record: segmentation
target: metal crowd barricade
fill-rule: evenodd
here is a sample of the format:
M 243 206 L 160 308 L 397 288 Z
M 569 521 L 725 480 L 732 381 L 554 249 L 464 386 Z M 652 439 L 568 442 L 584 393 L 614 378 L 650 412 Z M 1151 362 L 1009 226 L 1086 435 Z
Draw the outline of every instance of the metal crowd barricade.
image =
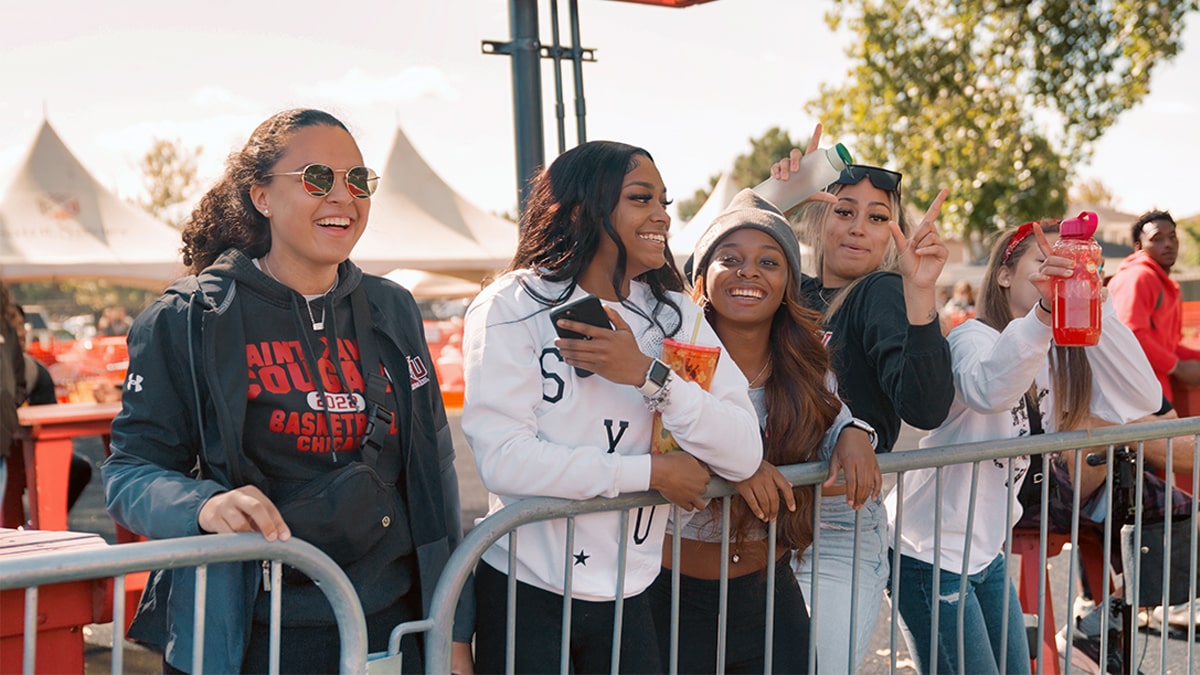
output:
M 568 520 L 568 540 L 564 558 L 568 599 L 570 584 L 570 550 L 575 515 L 606 511 L 627 511 L 666 503 L 658 493 L 636 493 L 615 498 L 578 501 L 548 498 L 528 499 L 508 507 L 484 519 L 465 538 L 451 556 L 434 593 L 429 618 L 399 625 L 393 632 L 389 652 L 397 652 L 402 634 L 426 632 L 426 672 L 450 672 L 451 631 L 454 609 L 464 586 L 485 550 L 502 537 L 510 537 L 510 570 L 513 566 L 520 525 L 560 517 Z M 900 475 L 907 471 L 1036 454 L 1054 453 L 1085 448 L 1106 452 L 1111 460 L 1114 446 L 1132 445 L 1140 449 L 1144 441 L 1183 436 L 1190 442 L 1184 450 L 1171 447 L 1180 444 L 1168 442 L 1167 461 L 1171 461 L 1173 452 L 1187 451 L 1193 456 L 1193 465 L 1200 464 L 1200 417 L 1101 428 L 1096 430 L 1037 435 L 1014 439 L 918 449 L 879 456 L 882 472 Z M 780 468 L 791 483 L 816 485 L 814 504 L 820 504 L 820 484 L 826 477 L 827 466 L 818 462 Z M 1032 653 L 1038 673 L 1059 671 L 1056 659 L 1051 667 L 1043 644 L 1046 631 L 1058 629 L 1038 621 L 1036 649 Z M 513 672 L 515 597 L 515 579 L 510 576 L 508 592 L 508 672 Z M 1197 542 L 1194 516 L 1198 503 L 1193 495 L 1189 589 L 1190 597 L 1196 597 Z M 673 618 L 669 672 L 677 672 L 676 651 L 678 635 L 678 577 L 673 579 Z M 898 609 L 891 604 L 890 670 L 896 672 L 901 645 L 897 639 Z M 1044 515 L 1048 491 L 1044 484 L 1038 569 L 1046 570 L 1048 524 Z M 562 672 L 568 672 L 567 639 L 570 622 L 570 602 L 564 597 Z M 1070 542 L 1074 553 L 1079 537 L 1080 495 L 1076 489 Z M 814 541 L 809 553 L 813 561 L 813 578 L 817 579 L 820 562 L 820 527 L 814 527 Z M 1119 534 L 1119 525 L 1105 518 L 1104 551 L 1110 551 Z M 614 627 L 613 672 L 619 671 L 620 597 Z M 1107 553 L 1103 565 L 1105 579 L 1093 581 L 1103 586 L 1102 601 L 1107 608 L 1110 597 L 1108 582 L 1112 569 Z M 812 623 L 820 622 L 821 607 L 813 588 L 802 588 L 812 607 Z M 707 496 L 719 499 L 734 492 L 726 482 L 715 480 Z M 766 661 L 769 671 L 771 662 L 772 607 L 767 604 Z M 1185 649 L 1189 672 L 1196 672 L 1193 625 Z M 1134 533 L 1136 547 L 1144 548 L 1139 539 L 1142 530 L 1140 479 Z M 716 672 L 722 672 L 725 634 L 723 621 L 717 636 L 718 660 Z M 1069 610 L 1075 598 L 1075 565 L 1070 566 L 1066 603 Z M 1135 559 L 1131 588 L 1132 602 L 1137 605 L 1139 570 Z M 1048 593 L 1043 572 L 1038 579 L 1038 610 Z M 871 638 L 850 632 L 846 642 L 852 656 L 858 641 Z M 723 561 L 721 610 L 724 614 L 728 563 Z M 1012 537 L 1005 546 L 1006 575 L 1011 575 Z M 815 672 L 815 629 L 810 636 L 810 671 Z M 1105 489 L 1113 495 L 1113 464 L 1109 461 Z M 894 598 L 902 583 L 899 575 L 893 575 L 889 588 Z M 935 605 L 933 635 L 939 620 L 956 620 L 961 627 L 961 614 L 955 618 L 938 617 Z M 622 559 L 614 589 L 622 588 L 624 567 Z M 1073 625 L 1068 618 L 1067 627 L 1068 664 Z M 1172 569 L 1165 563 L 1162 570 L 1164 589 Z M 678 569 L 679 537 L 675 535 L 673 555 Z M 1163 646 L 1161 671 L 1167 672 L 1167 647 Z M 1199 468 L 1191 476 L 1194 496 L 1200 474 Z M 861 532 L 861 518 L 856 520 L 856 543 Z M 729 546 L 727 525 L 722 535 L 724 546 Z M 960 629 L 958 639 L 961 659 L 963 637 Z M 1138 453 L 1138 476 L 1141 476 L 1142 460 Z M 852 603 L 851 626 L 857 624 Z M 901 511 L 896 515 L 902 527 L 904 515 Z M 1102 652 L 1115 647 L 1101 643 Z M 768 568 L 768 579 L 774 579 L 773 569 Z M 1082 453 L 1077 453 L 1077 464 L 1082 461 Z M 893 566 L 900 555 L 893 553 Z M 767 559 L 776 560 L 773 550 Z M 898 540 L 892 539 L 893 551 Z M 934 644 L 932 658 L 937 658 Z M 1161 598 L 1150 604 L 1163 603 Z M 768 593 L 769 604 L 774 593 Z M 1000 663 L 1002 673 L 1007 665 Z M 940 567 L 935 557 L 934 568 Z
M 970 462 L 978 462 L 1030 454 L 1044 454 L 1084 449 L 1105 456 L 1107 469 L 1104 487 L 1107 505 L 1114 495 L 1114 448 L 1130 444 L 1136 449 L 1136 467 L 1137 487 L 1133 530 L 1134 550 L 1144 550 L 1141 538 L 1144 523 L 1142 518 L 1143 446 L 1147 441 L 1184 437 L 1188 442 L 1183 450 L 1192 456 L 1193 467 L 1200 463 L 1200 418 L 1185 418 L 1080 431 L 1031 436 L 998 442 L 984 442 L 900 452 L 880 457 L 881 470 L 901 474 L 907 471 Z M 1108 607 L 1112 596 L 1109 583 L 1113 571 L 1110 554 L 1121 533 L 1121 524 L 1106 516 L 1103 527 L 1103 578 L 1090 581 L 1101 586 L 1101 597 L 1096 598 L 1098 606 Z M 1123 587 L 1135 613 L 1139 604 L 1150 606 L 1164 604 L 1171 568 L 1165 556 L 1162 570 L 1163 598 L 1139 600 L 1139 587 L 1143 572 L 1140 568 L 1140 558 L 1135 556 L 1133 570 L 1125 570 Z M 1200 590 L 1196 587 L 1197 553 L 1197 484 L 1200 468 L 1192 471 L 1190 552 L 1186 564 L 1189 576 L 1189 598 L 1195 598 Z M 1058 672 L 1059 664 L 1045 650 L 1046 630 L 1057 630 L 1038 620 L 1036 648 L 1031 655 L 1036 661 L 1036 672 Z M 1044 570 L 1047 556 L 1049 481 L 1042 481 L 1039 556 L 1039 569 Z M 1081 492 L 1073 488 L 1072 523 L 1069 541 L 1073 553 L 1079 551 Z M 1104 611 L 1101 621 L 1101 668 L 1109 650 L 1120 647 L 1108 643 L 1109 624 L 1108 613 Z M 1064 605 L 1070 610 L 1076 597 L 1076 565 L 1069 566 Z M 1188 672 L 1196 672 L 1194 641 L 1195 617 L 1191 617 L 1186 653 Z M 898 610 L 892 605 L 891 670 L 896 668 Z M 1062 654 L 1069 665 L 1075 626 L 1068 616 L 1065 633 L 1066 651 Z M 1136 640 L 1130 640 L 1124 668 L 1138 662 Z M 1044 572 L 1038 578 L 1038 609 L 1042 608 L 1047 592 Z M 1074 463 L 1075 486 L 1078 486 L 1084 453 L 1076 452 Z M 1170 519 L 1172 477 L 1168 474 L 1164 509 Z M 1175 442 L 1167 440 L 1165 464 L 1171 466 L 1176 451 Z M 1011 573 L 1012 536 L 1005 545 L 1006 575 Z M 1162 672 L 1167 670 L 1167 648 L 1163 643 L 1160 653 Z M 893 575 L 891 589 L 893 597 L 899 592 L 900 576 Z M 931 660 L 936 661 L 937 643 L 933 640 L 930 647 Z M 961 672 L 962 634 L 959 630 L 959 668 Z M 937 609 L 935 605 L 933 636 L 937 634 Z M 938 578 L 935 574 L 933 594 L 938 595 Z M 902 529 L 904 513 L 895 514 Z M 940 554 L 935 553 L 934 569 L 938 569 Z M 1170 551 L 1170 531 L 1168 527 L 1166 546 Z M 1010 516 L 1007 526 L 1011 534 L 1013 523 Z M 892 560 L 894 568 L 899 557 L 896 553 Z M 963 558 L 969 557 L 969 543 Z M 1161 642 L 1166 643 L 1165 628 Z M 1006 663 L 999 666 L 1004 673 Z M 897 538 L 891 544 L 896 548 Z
M 195 595 L 195 644 L 203 644 L 206 609 L 206 571 L 209 564 L 271 560 L 270 673 L 278 673 L 282 564 L 293 565 L 317 583 L 328 599 L 337 622 L 341 643 L 340 670 L 347 673 L 365 672 L 367 656 L 366 623 L 357 593 L 343 571 L 325 554 L 311 544 L 295 539 L 285 542 L 268 542 L 258 533 L 197 536 L 23 556 L 0 560 L 0 590 L 26 588 L 23 671 L 34 673 L 37 637 L 36 623 L 38 587 L 54 583 L 110 577 L 114 578 L 112 672 L 122 672 L 125 617 L 124 596 L 124 575 L 129 572 L 197 567 Z M 198 649 L 193 652 L 191 673 L 203 673 L 205 650 Z

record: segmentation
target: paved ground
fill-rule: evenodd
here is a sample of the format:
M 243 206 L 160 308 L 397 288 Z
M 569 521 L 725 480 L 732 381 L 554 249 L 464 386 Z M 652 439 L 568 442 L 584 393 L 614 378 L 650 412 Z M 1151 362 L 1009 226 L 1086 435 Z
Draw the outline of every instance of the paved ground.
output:
M 96 467 L 94 478 L 70 514 L 69 525 L 72 530 L 98 532 L 111 543 L 115 542 L 112 524 L 103 509 L 103 498 L 98 465 L 104 455 L 98 439 L 82 439 L 77 442 L 77 450 L 89 457 Z M 451 413 L 451 421 L 457 453 L 456 466 L 459 474 L 464 528 L 470 529 L 475 519 L 487 513 L 487 495 L 477 475 L 469 447 L 461 433 L 459 414 Z M 1167 673 L 1189 673 L 1185 641 L 1164 638 L 1144 631 L 1139 636 L 1138 653 L 1146 653 L 1141 665 L 1146 672 L 1159 672 L 1159 658 L 1165 643 L 1168 656 Z M 862 673 L 887 672 L 890 662 L 890 640 L 891 634 L 890 607 L 885 600 Z M 111 671 L 110 656 L 112 637 L 111 624 L 89 626 L 85 628 L 88 673 L 106 673 Z M 1051 585 L 1055 599 L 1055 614 L 1061 623 L 1067 615 L 1065 603 L 1068 575 L 1065 555 L 1051 560 Z M 161 663 L 156 655 L 134 646 L 125 651 L 125 671 L 131 673 L 161 673 Z M 901 634 L 896 631 L 898 672 L 914 673 Z M 897 444 L 898 449 L 915 448 L 921 433 L 905 427 Z

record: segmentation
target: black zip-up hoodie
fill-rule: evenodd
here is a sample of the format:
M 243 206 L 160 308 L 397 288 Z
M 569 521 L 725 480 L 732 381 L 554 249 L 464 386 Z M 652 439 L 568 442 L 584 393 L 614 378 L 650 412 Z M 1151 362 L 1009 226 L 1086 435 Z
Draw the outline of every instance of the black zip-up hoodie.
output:
M 128 337 L 130 361 L 121 410 L 112 427 L 111 455 L 103 467 L 108 512 L 118 524 L 152 539 L 199 535 L 198 512 L 208 497 L 246 483 L 262 485 L 263 473 L 241 453 L 248 388 L 245 317 L 254 315 L 243 302 L 269 302 L 294 309 L 298 324 L 280 327 L 280 333 L 305 330 L 304 298 L 266 276 L 243 252 L 230 249 L 200 275 L 180 279 L 138 317 Z M 403 462 L 402 485 L 416 557 L 417 583 L 427 613 L 434 587 L 451 550 L 461 539 L 458 491 L 451 437 L 415 301 L 406 290 L 387 280 L 365 274 L 347 260 L 339 266 L 339 284 L 326 295 L 326 331 L 336 331 L 338 311 L 349 314 L 349 296 L 360 284 L 366 292 L 372 328 L 384 367 L 398 386 L 391 387 Z M 215 672 L 239 671 L 262 573 L 255 563 L 209 565 L 209 619 L 205 631 L 205 667 Z M 130 636 L 163 647 L 167 661 L 178 668 L 191 667 L 194 568 L 154 572 L 142 598 Z M 469 640 L 473 626 L 473 597 L 469 583 L 455 615 L 454 639 Z M 368 615 L 386 594 L 369 579 L 356 587 Z

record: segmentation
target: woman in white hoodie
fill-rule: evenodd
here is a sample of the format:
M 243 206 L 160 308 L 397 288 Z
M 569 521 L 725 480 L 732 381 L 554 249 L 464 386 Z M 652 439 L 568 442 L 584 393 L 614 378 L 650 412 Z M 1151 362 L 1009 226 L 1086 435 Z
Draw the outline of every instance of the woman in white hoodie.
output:
M 1111 302 L 1104 302 L 1100 344 L 1090 347 L 1057 347 L 1052 338 L 1053 279 L 1072 276 L 1073 261 L 1054 255 L 1039 223 L 1029 223 L 1002 233 L 993 248 L 981 288 L 976 318 L 963 323 L 948 334 L 956 395 L 946 421 L 921 441 L 922 448 L 1086 428 L 1094 417 L 1117 424 L 1133 421 L 1160 408 L 1161 390 L 1133 334 L 1116 318 Z M 980 462 L 974 516 L 968 521 L 974 464 L 949 465 L 941 469 L 940 548 L 936 549 L 937 469 L 914 470 L 903 474 L 903 499 L 898 541 L 900 553 L 898 605 L 905 637 L 920 672 L 1001 673 L 1029 672 L 1029 655 L 1019 602 L 1006 573 L 1003 551 L 1009 510 L 1015 524 L 1022 510 L 1015 496 L 1030 463 L 1028 456 Z M 938 624 L 932 622 L 932 585 L 936 555 L 940 571 Z M 897 530 L 897 491 L 886 498 L 891 528 Z M 965 603 L 962 626 L 964 651 L 959 669 L 958 610 Z M 964 557 L 967 561 L 968 584 L 965 597 L 958 596 Z M 1004 595 L 1009 595 L 1007 634 L 1002 632 Z M 937 629 L 936 662 L 931 653 L 931 638 Z M 1044 229 L 1057 232 L 1057 223 L 1049 222 Z
M 695 304 L 681 293 L 683 284 L 666 243 L 670 221 L 666 188 L 648 151 L 621 143 L 594 140 L 565 152 L 534 180 L 523 216 L 518 251 L 508 270 L 478 296 L 467 313 L 464 336 L 465 396 L 462 422 L 482 480 L 491 493 L 490 512 L 532 496 L 583 499 L 653 489 L 688 511 L 702 506 L 710 470 L 728 480 L 741 481 L 755 474 L 763 454 L 757 419 L 747 393 L 747 379 L 729 358 L 720 359 L 708 390 L 676 376 L 658 358 L 664 337 L 713 346 L 721 344 Z M 570 669 L 576 672 L 609 672 L 617 593 L 623 597 L 620 670 L 645 673 L 661 670 L 646 590 L 659 572 L 668 507 L 658 506 L 627 512 L 600 512 L 574 518 L 571 598 Z M 515 671 L 542 672 L 559 670 L 567 520 L 553 520 L 520 527 L 515 569 L 509 570 L 509 538 L 502 538 L 485 553 L 475 575 L 478 594 L 476 648 L 479 672 L 501 672 L 505 665 L 508 575 L 516 574 Z M 551 309 L 591 293 L 600 298 L 613 328 L 550 318 Z M 652 416 L 656 409 L 685 452 L 650 455 Z M 617 588 L 622 519 L 628 520 L 624 586 Z M 588 339 L 558 338 L 558 327 L 585 335 Z

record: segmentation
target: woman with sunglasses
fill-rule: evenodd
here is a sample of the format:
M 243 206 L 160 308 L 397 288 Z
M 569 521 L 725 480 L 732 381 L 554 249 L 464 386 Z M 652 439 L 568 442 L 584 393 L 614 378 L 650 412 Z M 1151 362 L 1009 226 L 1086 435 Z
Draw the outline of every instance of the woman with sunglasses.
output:
M 568 150 L 534 178 L 524 212 L 517 251 L 508 271 L 477 295 L 466 315 L 463 345 L 466 387 L 462 423 L 483 482 L 491 493 L 489 514 L 533 496 L 583 500 L 654 489 L 687 511 L 702 507 L 710 471 L 735 482 L 750 477 L 760 465 L 762 446 L 744 375 L 729 358 L 719 359 L 708 390 L 675 374 L 658 358 L 666 337 L 713 347 L 721 344 L 696 305 L 681 293 L 683 285 L 666 242 L 670 222 L 666 187 L 647 150 L 611 141 L 590 141 Z M 616 610 L 621 607 L 620 672 L 662 672 L 646 590 L 658 575 L 669 507 L 659 505 L 622 512 L 600 512 L 522 525 L 510 569 L 510 539 L 502 537 L 485 552 L 476 570 L 477 623 L 476 656 L 480 672 L 504 672 L 509 629 L 513 631 L 515 673 L 557 672 L 565 650 L 571 672 L 610 672 Z M 600 299 L 611 327 L 551 318 L 553 308 L 590 294 Z M 654 410 L 685 451 L 649 454 Z M 566 579 L 563 560 L 570 556 L 570 635 L 561 643 Z M 516 575 L 515 625 L 508 626 L 507 591 L 510 575 Z M 557 329 L 573 331 L 588 339 L 559 338 Z
M 922 429 L 934 428 L 944 419 L 953 397 L 948 346 L 940 330 L 935 283 L 949 255 L 937 232 L 936 219 L 947 193 L 944 189 L 930 206 L 916 231 L 911 231 L 901 200 L 900 173 L 876 167 L 850 164 L 827 190 L 833 200 L 811 202 L 803 210 L 803 220 L 816 255 L 816 276 L 805 276 L 801 283 L 805 301 L 820 313 L 840 394 L 856 418 L 867 421 L 877 434 L 876 452 L 890 452 L 899 434 L 901 421 Z M 889 574 L 886 513 L 879 499 L 880 483 L 862 509 L 855 510 L 844 486 L 823 487 L 816 552 L 792 562 L 813 618 L 820 669 L 829 672 L 852 672 L 861 664 L 875 628 Z M 798 149 L 772 167 L 772 176 L 785 181 L 798 167 L 802 154 Z M 814 564 L 818 570 L 816 588 L 813 581 Z
M 408 291 L 384 279 L 366 275 L 347 259 L 366 226 L 378 176 L 364 166 L 356 141 L 338 119 L 320 110 L 282 111 L 263 122 L 228 160 L 224 175 L 197 205 L 183 233 L 183 258 L 192 275 L 178 280 L 137 319 L 129 335 L 130 368 L 121 412 L 112 425 L 112 455 L 104 464 L 107 509 L 117 523 L 149 538 L 257 531 L 269 542 L 297 536 L 318 546 L 339 563 L 356 587 L 366 617 L 370 651 L 385 651 L 393 626 L 420 617 L 448 555 L 461 537 L 453 447 L 416 304 Z M 264 562 L 208 565 L 208 620 L 204 628 L 203 665 L 210 672 L 264 672 L 269 664 L 272 571 Z M 340 647 L 334 618 L 321 590 L 296 570 L 283 573 L 280 669 L 286 672 L 336 672 Z M 192 622 L 195 569 L 154 572 L 129 635 L 164 650 L 164 670 L 191 669 L 196 629 Z M 455 670 L 470 672 L 470 594 L 455 625 Z M 422 671 L 421 644 L 406 636 L 402 648 L 405 671 Z
M 946 421 L 919 443 L 926 447 L 984 441 L 1136 421 L 1161 407 L 1161 388 L 1133 333 L 1118 320 L 1111 302 L 1104 302 L 1101 340 L 1095 347 L 1056 347 L 1051 336 L 1055 278 L 1072 276 L 1074 262 L 1054 255 L 1040 224 L 1030 223 L 1002 232 L 994 244 L 981 286 L 976 316 L 949 332 L 956 395 Z M 1016 497 L 1030 462 L 1027 456 L 942 467 L 939 494 L 936 468 L 910 471 L 903 475 L 903 502 L 894 490 L 886 500 L 898 538 L 900 557 L 898 607 L 906 641 L 920 672 L 1029 673 L 1029 652 L 1017 594 L 1007 576 L 1003 548 L 1010 520 L 1015 523 L 1022 513 Z M 967 591 L 959 602 L 940 602 L 937 626 L 932 621 L 932 584 L 936 570 L 942 594 L 958 594 L 966 559 Z M 961 628 L 965 651 L 959 655 L 959 608 L 964 612 Z M 1002 631 L 1004 597 L 1009 603 L 1006 633 Z M 1045 231 L 1057 233 L 1058 223 L 1050 221 Z M 901 505 L 903 520 L 896 524 L 894 514 Z M 936 635 L 937 656 L 931 654 L 931 641 Z M 933 546 L 940 528 L 940 547 Z M 972 516 L 971 495 L 976 490 Z M 940 506 L 941 522 L 934 520 Z

